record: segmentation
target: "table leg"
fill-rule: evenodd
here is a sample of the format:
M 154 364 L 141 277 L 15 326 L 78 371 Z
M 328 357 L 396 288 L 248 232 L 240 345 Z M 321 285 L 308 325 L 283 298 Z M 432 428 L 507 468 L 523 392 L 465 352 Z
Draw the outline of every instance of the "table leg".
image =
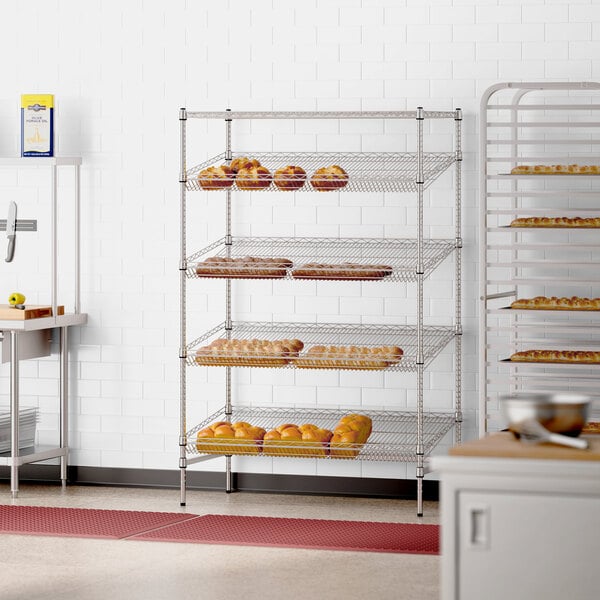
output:
M 18 348 L 18 332 L 11 329 L 10 336 L 11 345 L 10 350 L 10 395 L 11 417 L 11 489 L 12 497 L 16 498 L 18 494 L 19 484 L 18 480 L 19 474 L 18 470 L 19 448 L 19 371 Z
M 59 377 L 60 381 L 60 448 L 65 452 L 60 458 L 60 477 L 63 488 L 66 488 L 67 478 L 68 454 L 68 327 L 60 327 L 59 332 L 60 373 Z

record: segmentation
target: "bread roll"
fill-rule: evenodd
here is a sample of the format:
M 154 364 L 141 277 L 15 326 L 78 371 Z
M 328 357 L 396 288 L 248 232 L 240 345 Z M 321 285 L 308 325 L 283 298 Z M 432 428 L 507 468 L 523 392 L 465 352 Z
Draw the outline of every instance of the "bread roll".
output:
M 310 182 L 314 189 L 321 191 L 329 191 L 342 188 L 347 185 L 349 179 L 348 175 L 344 169 L 338 165 L 332 165 L 330 166 L 317 169 L 310 179 Z
M 205 190 L 216 190 L 229 188 L 234 184 L 235 174 L 231 168 L 226 165 L 223 165 L 218 167 L 213 166 L 203 170 L 198 174 L 197 179 L 201 188 Z
M 376 347 L 356 346 L 332 346 L 314 345 L 306 353 L 295 361 L 295 366 L 299 368 L 315 368 L 361 370 L 379 370 L 384 369 L 400 361 L 403 355 L 402 349 L 397 346 L 380 346 Z
M 305 184 L 307 177 L 305 170 L 301 167 L 297 166 L 287 166 L 276 170 L 274 177 L 274 183 L 280 190 L 287 191 L 292 191 L 300 189 Z
M 257 167 L 261 166 L 259 161 L 255 159 L 251 159 L 245 156 L 243 157 L 238 157 L 233 159 L 230 164 L 230 168 L 237 174 L 240 169 L 245 168 L 250 168 Z
M 257 166 L 247 167 L 248 166 L 240 168 L 235 178 L 237 187 L 242 190 L 258 190 L 268 188 L 273 179 L 270 171 L 266 168 L 262 166 Z
M 225 366 L 270 367 L 279 367 L 287 365 L 303 348 L 303 343 L 299 340 L 266 340 L 256 339 L 252 340 L 228 339 L 221 338 L 197 349 L 195 357 L 196 363 L 200 365 Z

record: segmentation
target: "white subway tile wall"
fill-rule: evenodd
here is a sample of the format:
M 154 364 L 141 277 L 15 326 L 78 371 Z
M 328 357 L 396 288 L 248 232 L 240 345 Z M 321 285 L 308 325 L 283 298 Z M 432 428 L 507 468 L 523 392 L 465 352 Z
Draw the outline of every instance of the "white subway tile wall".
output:
M 594 0 L 264 0 L 223 2 L 121 0 L 4 0 L 0 52 L 5 57 L 0 105 L 0 156 L 19 155 L 19 94 L 52 92 L 56 99 L 56 155 L 82 155 L 82 304 L 90 324 L 71 333 L 71 463 L 90 466 L 176 469 L 178 464 L 179 348 L 179 106 L 194 110 L 310 110 L 463 109 L 464 366 L 463 391 L 466 437 L 476 436 L 477 236 L 477 166 L 479 97 L 488 86 L 501 80 L 582 80 L 600 78 L 600 2 Z M 255 194 L 234 198 L 233 228 L 236 235 L 404 237 L 414 235 L 415 198 L 405 194 Z M 416 311 L 414 285 L 395 284 L 234 283 L 234 318 L 390 323 L 414 322 Z M 352 409 L 415 407 L 415 376 L 409 373 L 300 373 L 258 369 L 233 373 L 235 402 L 291 406 L 308 402 L 346 405 Z M 414 126 L 395 122 L 234 122 L 233 149 L 252 150 L 336 151 L 413 150 Z M 0 168 L 0 194 L 19 203 L 19 218 L 38 218 L 38 233 L 19 233 L 14 263 L 0 263 L 0 300 L 16 289 L 26 294 L 29 302 L 49 302 L 49 174 L 43 167 Z M 234 468 L 245 471 L 382 477 L 413 477 L 414 468 L 405 464 L 236 459 Z M 56 355 L 22 363 L 22 405 L 40 406 L 39 441 L 56 440 Z M 218 195 L 198 193 L 189 197 L 191 248 L 198 249 L 220 236 L 226 218 Z M 223 370 L 189 369 L 189 427 L 224 404 Z M 224 319 L 223 284 L 192 281 L 188 301 L 191 338 Z M 452 176 L 445 176 L 426 194 L 426 234 L 452 238 Z M 452 322 L 452 261 L 445 262 L 426 285 L 425 317 L 433 324 Z M 445 351 L 425 377 L 426 407 L 451 410 L 454 380 L 451 352 Z M 189 122 L 188 162 L 194 165 L 223 150 L 223 123 Z M 60 173 L 62 237 L 69 242 L 69 203 L 75 183 L 68 172 Z M 426 150 L 452 148 L 451 128 L 437 122 L 427 128 Z M 70 248 L 61 249 L 61 298 L 71 298 L 73 265 Z M 8 404 L 8 368 L 0 366 L 0 403 Z M 192 468 L 223 470 L 221 458 Z

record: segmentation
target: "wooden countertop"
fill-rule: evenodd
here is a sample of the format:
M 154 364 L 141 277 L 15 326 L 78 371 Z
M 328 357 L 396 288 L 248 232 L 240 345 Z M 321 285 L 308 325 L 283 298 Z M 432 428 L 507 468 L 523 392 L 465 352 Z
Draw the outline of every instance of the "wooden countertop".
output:
M 452 447 L 449 451 L 449 455 L 454 456 L 534 459 L 563 460 L 600 461 L 600 435 L 596 434 L 584 436 L 590 443 L 589 449 L 581 450 L 548 443 L 534 444 L 525 443 L 518 440 L 509 432 L 497 432 L 483 438 L 466 442 L 457 446 Z

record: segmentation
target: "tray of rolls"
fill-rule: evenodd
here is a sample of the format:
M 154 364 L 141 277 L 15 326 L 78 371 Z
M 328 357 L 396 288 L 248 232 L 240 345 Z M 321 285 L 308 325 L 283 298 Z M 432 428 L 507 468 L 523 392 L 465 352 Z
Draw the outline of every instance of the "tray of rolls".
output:
M 417 370 L 416 358 L 418 346 L 418 329 L 412 325 L 321 323 L 307 323 L 234 321 L 228 331 L 223 322 L 189 344 L 186 349 L 186 361 L 189 366 L 264 367 L 312 369 L 380 370 L 413 371 Z M 426 366 L 455 338 L 455 330 L 450 326 L 424 326 L 423 331 L 423 359 Z
M 576 296 L 567 297 L 545 296 L 536 296 L 531 298 L 519 298 L 511 303 L 507 309 L 512 310 L 553 311 L 583 311 L 587 312 L 600 310 L 600 298 L 596 297 L 591 298 Z
M 233 406 L 229 415 L 221 409 L 208 417 L 187 432 L 187 452 L 191 455 L 241 455 L 259 457 L 273 457 L 378 460 L 414 460 L 417 424 L 415 412 L 332 408 L 314 408 L 308 407 L 294 408 L 250 406 Z M 424 450 L 427 455 L 454 425 L 454 415 L 446 413 L 425 413 L 423 423 Z
M 542 216 L 540 217 L 520 217 L 512 220 L 506 228 L 533 228 L 556 229 L 589 229 L 600 228 L 600 217 L 561 217 Z
M 186 274 L 190 278 L 275 279 L 325 280 L 336 281 L 412 281 L 416 279 L 417 245 L 416 240 L 396 239 L 340 238 L 319 238 L 233 237 L 229 242 L 223 237 L 188 258 Z M 455 250 L 454 240 L 426 240 L 423 244 L 423 261 L 425 270 L 428 274 Z
M 536 349 L 527 349 L 529 350 L 519 351 L 514 353 L 508 358 L 501 362 L 524 363 L 559 364 L 590 366 L 600 365 L 600 351 L 574 350 Z
M 234 190 L 255 192 L 260 191 L 294 192 L 299 191 L 327 192 L 338 191 L 371 192 L 405 192 L 416 191 L 417 153 L 366 153 L 321 152 L 317 153 L 303 152 L 294 153 L 278 152 L 234 152 L 230 160 L 222 153 L 186 171 L 186 187 L 188 191 L 213 191 Z M 457 159 L 455 153 L 423 153 L 423 171 L 426 188 Z

